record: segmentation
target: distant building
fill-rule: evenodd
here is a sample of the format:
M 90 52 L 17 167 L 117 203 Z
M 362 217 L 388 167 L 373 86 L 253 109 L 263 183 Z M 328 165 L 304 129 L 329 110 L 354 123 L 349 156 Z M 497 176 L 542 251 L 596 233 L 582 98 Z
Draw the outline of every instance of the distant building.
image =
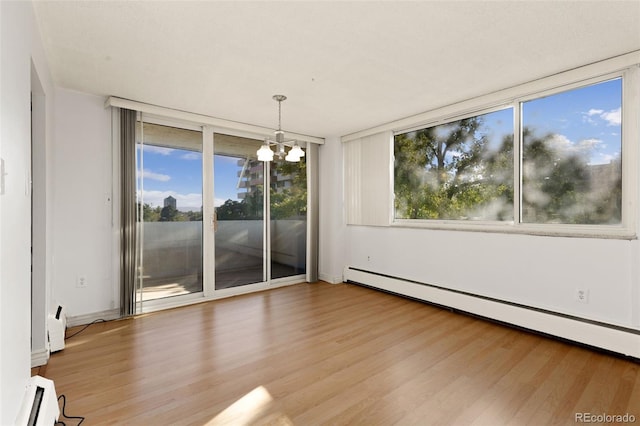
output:
M 172 209 L 177 209 L 177 202 L 175 198 L 171 196 L 169 196 L 164 199 L 164 207 L 170 206 L 174 208 Z
M 239 160 L 237 164 L 241 169 L 236 173 L 239 178 L 238 188 L 245 191 L 237 194 L 239 200 L 245 199 L 250 194 L 262 187 L 264 182 L 263 175 L 264 166 L 263 162 L 256 160 L 249 160 L 245 165 L 245 160 Z M 277 193 L 281 193 L 285 190 L 292 187 L 294 176 L 289 174 L 285 175 L 279 173 L 276 167 L 272 167 L 270 180 L 272 189 Z

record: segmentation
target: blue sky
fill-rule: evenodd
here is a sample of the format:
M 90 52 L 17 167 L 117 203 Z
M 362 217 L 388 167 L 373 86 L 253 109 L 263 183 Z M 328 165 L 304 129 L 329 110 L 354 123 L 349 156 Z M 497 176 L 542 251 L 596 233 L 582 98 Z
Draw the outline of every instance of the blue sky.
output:
M 144 202 L 153 206 L 163 206 L 163 200 L 170 195 L 177 199 L 177 208 L 183 211 L 200 210 L 202 203 L 202 154 L 198 152 L 153 146 L 154 145 L 144 145 L 143 171 L 144 183 Z M 237 199 L 238 167 L 238 158 L 215 155 L 214 166 L 216 187 L 215 202 L 216 207 L 228 199 Z
M 621 117 L 622 83 L 621 79 L 617 79 L 531 101 L 524 104 L 523 115 L 524 124 L 536 128 L 540 136 L 549 133 L 554 133 L 559 144 L 563 144 L 567 149 L 582 150 L 588 155 L 591 164 L 601 164 L 608 163 L 620 155 L 621 147 Z
M 523 125 L 535 130 L 536 135 L 541 136 L 553 134 L 553 144 L 569 151 L 584 153 L 589 159 L 590 164 L 605 164 L 618 157 L 621 150 L 621 107 L 622 93 L 621 80 L 617 79 L 602 83 L 556 94 L 526 102 L 523 106 Z M 486 127 L 492 146 L 498 148 L 504 135 L 513 133 L 513 109 L 509 108 L 484 115 Z

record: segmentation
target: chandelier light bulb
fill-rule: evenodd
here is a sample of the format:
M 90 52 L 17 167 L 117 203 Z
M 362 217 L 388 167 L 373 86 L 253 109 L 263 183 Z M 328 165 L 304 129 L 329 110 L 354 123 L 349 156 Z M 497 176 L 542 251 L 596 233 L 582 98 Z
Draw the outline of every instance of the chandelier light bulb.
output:
M 278 102 L 278 129 L 275 133 L 275 140 L 265 139 L 264 143 L 257 151 L 258 160 L 266 162 L 273 161 L 274 155 L 281 159 L 284 157 L 286 161 L 293 162 L 298 162 L 305 154 L 298 144 L 295 140 L 285 141 L 284 132 L 281 128 L 281 103 L 288 98 L 283 95 L 274 95 L 273 99 Z M 285 157 L 285 146 L 292 146 L 288 153 Z M 270 147 L 270 145 L 276 145 L 276 154 Z

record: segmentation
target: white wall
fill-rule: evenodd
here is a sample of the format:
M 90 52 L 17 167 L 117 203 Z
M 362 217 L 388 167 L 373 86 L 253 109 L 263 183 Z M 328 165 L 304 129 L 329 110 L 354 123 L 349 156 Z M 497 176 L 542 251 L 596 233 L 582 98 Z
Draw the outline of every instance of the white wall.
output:
M 638 259 L 638 241 L 605 239 L 550 237 L 457 231 L 349 226 L 347 230 L 347 253 L 345 264 L 356 268 L 462 291 L 612 324 L 640 329 L 638 313 L 638 277 L 635 265 Z M 590 291 L 588 305 L 576 301 L 575 292 L 579 286 Z
M 46 364 L 49 357 L 49 346 L 47 328 L 48 313 L 50 313 L 52 257 L 52 234 L 50 226 L 50 214 L 52 207 L 51 186 L 51 168 L 46 164 L 51 153 L 52 137 L 52 115 L 53 95 L 52 84 L 47 74 L 39 75 L 38 69 L 47 69 L 42 66 L 37 66 L 34 60 L 31 67 L 31 122 L 32 140 L 31 149 L 32 159 L 31 163 L 32 173 L 32 222 L 31 231 L 32 235 L 31 316 L 31 331 L 32 367 Z
M 325 144 L 319 147 L 319 278 L 330 283 L 337 283 L 342 282 L 342 273 L 345 263 L 345 233 L 346 227 L 344 219 L 342 202 L 343 196 L 343 180 L 342 145 L 339 137 L 329 137 L 325 139 Z
M 47 65 L 36 24 L 31 2 L 0 2 L 0 155 L 5 161 L 6 172 L 5 191 L 0 197 L 0 424 L 13 424 L 19 408 L 30 373 L 31 359 L 31 282 L 30 271 L 31 215 L 30 173 L 31 151 L 30 94 L 32 61 L 41 83 L 46 100 L 44 110 L 47 117 L 51 117 L 52 107 L 52 88 Z M 47 122 L 44 131 L 46 140 L 44 150 L 49 145 L 51 133 Z M 46 254 L 45 265 L 51 265 L 50 256 Z
M 111 217 L 112 169 L 111 109 L 104 106 L 105 98 L 57 88 L 55 99 L 55 139 L 52 158 L 54 197 L 52 224 L 54 236 L 54 254 L 55 262 L 52 282 L 54 303 L 63 305 L 70 317 L 106 311 L 117 307 L 117 277 L 113 277 L 112 258 L 112 234 Z M 87 288 L 78 288 L 76 284 L 80 275 L 86 277 Z

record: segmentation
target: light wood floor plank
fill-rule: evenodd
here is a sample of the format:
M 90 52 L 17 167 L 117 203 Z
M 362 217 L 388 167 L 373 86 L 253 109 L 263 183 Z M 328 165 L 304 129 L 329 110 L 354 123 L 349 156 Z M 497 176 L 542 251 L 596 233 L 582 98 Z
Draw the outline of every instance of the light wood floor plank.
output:
M 221 424 L 292 425 L 382 425 L 401 424 L 431 425 L 574 424 L 576 411 L 615 414 L 633 413 L 640 422 L 640 369 L 638 363 L 358 286 L 318 283 L 297 285 L 94 325 L 66 342 L 66 349 L 52 355 L 48 365 L 33 372 L 53 379 L 58 393 L 67 395 L 67 414 L 86 416 L 85 425 L 217 425 Z

